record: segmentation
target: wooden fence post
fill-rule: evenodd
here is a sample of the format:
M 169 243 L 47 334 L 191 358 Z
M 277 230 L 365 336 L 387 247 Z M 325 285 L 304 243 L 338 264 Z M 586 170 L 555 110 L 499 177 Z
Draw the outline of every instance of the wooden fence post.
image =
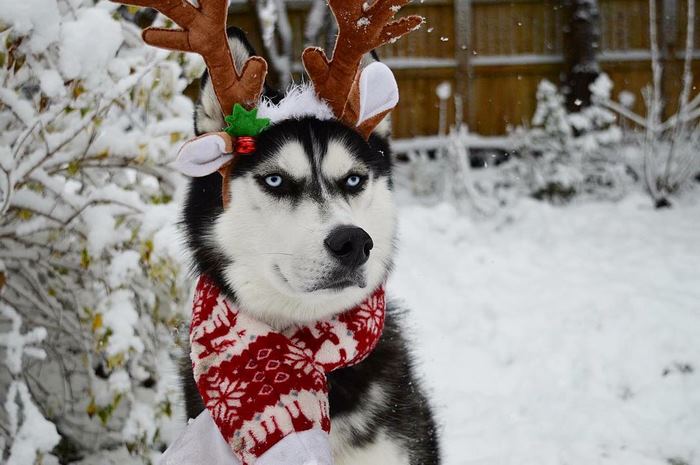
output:
M 683 62 L 678 53 L 682 55 L 684 42 L 677 43 L 679 22 L 678 0 L 660 0 L 657 4 L 657 11 L 659 11 L 657 26 L 662 68 L 662 97 L 664 104 L 662 115 L 667 118 L 678 112 L 678 104 L 676 96 L 680 94 L 683 71 Z
M 474 119 L 476 116 L 476 110 L 471 103 L 475 101 L 471 96 L 472 88 L 471 81 L 473 74 L 470 64 L 471 44 L 470 35 L 471 37 L 471 0 L 454 0 L 455 36 L 455 54 L 456 64 L 455 79 L 456 87 L 455 98 L 460 99 L 460 103 L 456 103 L 456 109 L 462 113 L 456 116 L 457 119 L 456 124 L 461 123 L 464 119 L 470 125 L 474 123 Z

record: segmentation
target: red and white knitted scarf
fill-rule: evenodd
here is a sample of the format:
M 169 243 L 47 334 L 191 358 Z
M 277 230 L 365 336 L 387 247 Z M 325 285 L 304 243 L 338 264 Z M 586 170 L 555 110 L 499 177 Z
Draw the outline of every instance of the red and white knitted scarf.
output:
M 328 433 L 330 426 L 326 372 L 361 362 L 377 345 L 383 329 L 385 313 L 385 290 L 381 286 L 358 306 L 333 318 L 279 332 L 232 306 L 213 282 L 203 275 L 196 288 L 190 332 L 191 357 L 195 381 L 205 405 L 226 441 L 244 465 L 248 465 L 289 434 L 319 428 Z

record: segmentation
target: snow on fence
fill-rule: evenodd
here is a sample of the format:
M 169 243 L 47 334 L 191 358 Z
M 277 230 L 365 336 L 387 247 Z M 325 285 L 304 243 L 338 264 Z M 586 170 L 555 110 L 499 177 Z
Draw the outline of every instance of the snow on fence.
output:
M 397 139 L 392 142 L 392 149 L 395 155 L 406 155 L 409 159 L 412 154 L 426 155 L 446 148 L 455 141 L 446 135 L 436 135 L 434 136 L 425 136 L 406 139 Z M 512 150 L 513 146 L 511 138 L 504 136 L 482 136 L 471 133 L 463 133 L 458 136 L 459 142 L 465 146 L 476 149 L 493 149 L 508 152 Z
M 406 5 L 405 14 L 418 14 L 428 18 L 425 27 L 401 41 L 381 48 L 379 54 L 396 72 L 402 100 L 393 120 L 393 132 L 399 139 L 439 134 L 439 101 L 434 92 L 435 85 L 447 80 L 463 100 L 461 119 L 467 123 L 471 131 L 485 135 L 503 135 L 508 126 L 518 126 L 532 117 L 536 107 L 535 95 L 538 85 L 544 78 L 556 83 L 565 67 L 564 33 L 568 19 L 558 0 L 518 2 L 502 0 L 470 0 L 466 19 L 463 15 L 465 0 L 433 0 Z M 601 23 L 601 44 L 598 58 L 602 70 L 609 75 L 618 91 L 624 89 L 635 95 L 633 111 L 644 112 L 642 90 L 651 80 L 648 23 L 648 0 L 598 0 Z M 299 58 L 303 47 L 310 44 L 327 46 L 327 39 L 334 34 L 322 23 L 329 18 L 314 14 L 313 5 L 324 5 L 319 1 L 301 0 L 283 2 L 266 0 L 263 5 L 276 4 L 287 9 L 287 18 L 283 23 L 291 28 L 291 70 L 297 77 L 301 72 Z M 267 49 L 261 37 L 266 30 L 257 23 L 247 0 L 237 0 L 232 3 L 230 22 L 250 31 L 256 49 Z M 677 38 L 685 35 L 686 2 L 678 2 L 677 9 L 663 10 L 665 47 Z M 676 102 L 682 89 L 676 72 L 664 76 L 665 101 Z M 673 46 L 669 64 L 681 73 L 683 56 Z M 279 37 L 281 43 L 289 48 L 289 30 Z M 274 69 L 284 69 L 290 63 L 274 60 Z M 468 21 L 474 27 L 462 28 L 460 21 Z M 447 125 L 458 123 L 451 115 Z M 676 2 L 662 2 L 663 9 Z

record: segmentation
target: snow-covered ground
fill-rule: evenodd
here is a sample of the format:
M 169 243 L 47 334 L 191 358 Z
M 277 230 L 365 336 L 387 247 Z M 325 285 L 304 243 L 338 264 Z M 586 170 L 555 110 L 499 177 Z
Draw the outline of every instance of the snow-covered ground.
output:
M 425 379 L 441 422 L 444 464 L 591 465 L 699 464 L 700 456 L 700 205 L 687 204 L 661 211 L 651 210 L 648 198 L 632 196 L 619 203 L 596 203 L 559 208 L 523 200 L 510 219 L 475 222 L 460 216 L 448 205 L 433 207 L 406 205 L 400 209 L 401 236 L 400 253 L 388 291 L 411 308 L 410 322 Z

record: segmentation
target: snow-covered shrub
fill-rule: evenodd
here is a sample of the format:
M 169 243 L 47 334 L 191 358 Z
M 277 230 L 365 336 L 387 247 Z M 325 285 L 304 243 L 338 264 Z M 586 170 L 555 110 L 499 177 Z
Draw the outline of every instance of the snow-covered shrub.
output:
M 138 27 L 125 19 L 129 13 L 108 2 L 88 0 L 23 0 L 3 3 L 0 13 L 0 218 L 0 333 L 9 333 L 10 340 L 0 345 L 14 365 L 0 365 L 0 411 L 2 462 L 13 456 L 16 464 L 56 463 L 51 454 L 66 462 L 84 458 L 96 450 L 119 450 L 149 462 L 164 442 L 176 388 L 172 380 L 176 350 L 172 331 L 183 319 L 184 302 L 180 249 L 173 225 L 176 214 L 173 199 L 182 181 L 169 166 L 179 142 L 191 135 L 192 103 L 181 94 L 189 79 L 183 69 L 197 68 L 181 56 L 143 46 Z M 19 321 L 33 344 L 41 344 L 46 356 L 27 358 L 18 366 Z M 38 355 L 40 351 L 26 349 L 27 355 Z
M 632 181 L 625 164 L 626 158 L 621 155 L 622 133 L 614 113 L 595 103 L 573 114 L 566 110 L 564 97 L 554 84 L 543 80 L 537 91 L 537 107 L 529 128 L 518 127 L 505 138 L 485 138 L 469 132 L 464 124 L 450 128 L 449 134 L 394 142 L 394 151 L 402 156 L 405 162 L 397 164 L 397 182 L 427 201 L 442 199 L 450 201 L 462 211 L 480 216 L 492 216 L 506 210 L 521 198 L 530 196 L 555 202 L 563 202 L 575 195 L 610 198 L 617 198 L 623 195 Z M 609 94 L 612 85 L 607 75 L 602 74 L 590 87 L 593 94 Z
M 610 97 L 610 92 L 595 95 L 596 104 L 616 113 L 632 124 L 626 138 L 633 140 L 636 150 L 626 150 L 629 154 L 628 164 L 645 183 L 648 192 L 657 207 L 666 207 L 671 205 L 670 198 L 690 185 L 690 181 L 700 175 L 700 93 L 691 96 L 691 92 L 696 89 L 693 78 L 692 65 L 695 49 L 694 43 L 695 31 L 696 1 L 688 0 L 687 9 L 686 39 L 680 92 L 678 98 L 677 112 L 664 120 L 663 111 L 666 104 L 662 83 L 662 67 L 661 52 L 659 48 L 656 2 L 649 1 L 649 29 L 651 60 L 652 82 L 642 91 L 645 105 L 645 115 L 636 114 L 628 105 L 613 101 Z
M 24 357 L 42 360 L 46 357 L 45 351 L 35 346 L 46 338 L 47 333 L 44 327 L 36 327 L 26 334 L 21 332 L 22 320 L 19 314 L 12 308 L 0 302 L 0 316 L 8 320 L 10 326 L 6 332 L 1 333 L 0 345 L 5 351 L 4 361 L 10 378 L 5 394 L 4 410 L 7 416 L 6 427 L 6 435 L 3 439 L 4 459 L 8 465 L 34 464 L 50 453 L 60 440 L 56 427 L 41 414 L 34 402 L 22 374 L 22 362 Z
M 625 164 L 615 149 L 622 141 L 622 133 L 616 122 L 616 114 L 599 105 L 593 104 L 574 113 L 567 112 L 565 105 L 565 98 L 554 84 L 545 80 L 540 83 L 537 92 L 537 107 L 529 128 L 519 127 L 511 133 L 515 149 L 522 157 L 516 163 L 520 164 L 520 173 L 530 192 L 536 198 L 558 201 L 565 201 L 575 195 L 616 196 L 625 188 Z M 610 92 L 611 82 L 607 75 L 601 74 L 591 86 L 592 95 Z
M 503 140 L 481 137 L 469 132 L 467 126 L 462 124 L 451 128 L 448 134 L 443 136 L 421 137 L 408 140 L 394 141 L 393 150 L 398 159 L 394 167 L 394 179 L 401 192 L 411 192 L 413 196 L 428 204 L 444 201 L 451 203 L 461 212 L 476 217 L 493 216 L 516 202 L 518 197 L 523 195 L 517 172 L 509 168 L 513 163 L 502 163 L 509 158 Z
M 483 165 L 479 164 L 479 169 L 472 169 L 473 162 L 470 150 L 472 143 L 466 126 L 462 125 L 451 129 L 449 136 L 449 142 L 443 153 L 444 163 L 442 178 L 445 189 L 445 198 L 455 205 L 460 211 L 476 216 L 493 216 L 503 207 L 514 203 L 515 186 L 511 181 L 507 172 L 503 167 Z

